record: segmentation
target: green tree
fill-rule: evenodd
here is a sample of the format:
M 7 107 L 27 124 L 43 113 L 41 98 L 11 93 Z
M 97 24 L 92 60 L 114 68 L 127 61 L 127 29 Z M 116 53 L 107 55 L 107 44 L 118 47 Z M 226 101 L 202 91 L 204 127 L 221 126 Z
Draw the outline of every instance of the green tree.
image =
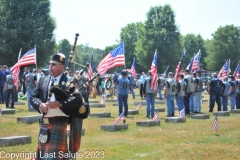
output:
M 240 59 L 240 27 L 239 27 L 232 25 L 227 25 L 223 27 L 221 26 L 215 31 L 216 32 L 212 34 L 213 38 L 211 41 L 206 41 L 209 43 L 205 46 L 208 46 L 208 51 L 209 53 L 205 60 L 207 65 L 207 69 L 210 70 L 215 70 L 219 71 L 227 59 L 231 59 L 231 69 L 233 73 Z
M 184 67 L 188 65 L 191 59 L 194 55 L 195 54 L 199 51 L 199 49 L 201 50 L 201 54 L 200 67 L 201 68 L 205 69 L 206 68 L 206 64 L 204 60 L 204 59 L 206 56 L 207 55 L 205 46 L 204 42 L 205 42 L 201 35 L 187 34 L 187 35 L 183 37 L 184 41 L 184 45 L 186 52 L 186 53 L 184 61 Z
M 144 27 L 143 23 L 139 22 L 137 23 L 133 23 L 129 24 L 121 29 L 120 37 L 120 41 L 123 42 L 124 42 L 125 56 L 125 64 L 126 68 L 131 68 L 133 60 L 135 56 L 134 55 L 135 49 L 135 45 L 137 41 L 143 33 Z M 141 70 L 141 66 L 138 65 L 137 56 L 136 58 L 136 62 L 137 62 L 136 66 L 137 71 L 139 71 Z
M 68 61 L 69 57 L 72 47 L 68 40 L 66 39 L 64 39 L 60 41 L 58 46 L 57 49 L 59 53 L 63 53 L 65 56 L 65 66 L 69 65 L 68 64 Z M 73 69 L 73 65 L 75 64 L 71 64 L 70 66 L 70 70 L 71 70 Z
M 182 47 L 180 39 L 180 34 L 178 29 L 175 23 L 175 15 L 170 5 L 151 7 L 147 15 L 147 19 L 144 25 L 144 33 L 137 42 L 136 45 L 135 54 L 137 58 L 139 64 L 143 67 L 145 71 L 150 69 L 153 58 L 156 48 L 157 50 L 158 62 L 157 67 L 158 65 L 158 72 L 163 72 L 169 64 L 169 71 L 174 71 L 181 57 Z
M 53 34 L 56 27 L 55 21 L 53 19 L 50 15 L 50 0 L 1 0 L 0 3 L 0 54 L 1 58 L 0 61 L 1 64 L 6 64 L 10 66 L 14 65 L 17 61 L 18 55 L 20 48 L 22 48 L 22 54 L 26 53 L 30 49 L 36 45 L 37 51 L 37 62 L 38 66 L 42 66 L 48 62 L 44 60 L 48 59 L 53 54 L 55 45 L 55 38 Z

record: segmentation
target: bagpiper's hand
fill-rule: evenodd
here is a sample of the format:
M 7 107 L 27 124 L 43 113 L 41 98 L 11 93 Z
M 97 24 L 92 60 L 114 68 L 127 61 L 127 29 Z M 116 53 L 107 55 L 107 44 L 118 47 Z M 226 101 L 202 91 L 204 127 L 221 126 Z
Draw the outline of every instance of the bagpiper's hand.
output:
M 43 103 L 39 106 L 39 110 L 45 113 L 47 113 L 48 109 L 45 103 Z

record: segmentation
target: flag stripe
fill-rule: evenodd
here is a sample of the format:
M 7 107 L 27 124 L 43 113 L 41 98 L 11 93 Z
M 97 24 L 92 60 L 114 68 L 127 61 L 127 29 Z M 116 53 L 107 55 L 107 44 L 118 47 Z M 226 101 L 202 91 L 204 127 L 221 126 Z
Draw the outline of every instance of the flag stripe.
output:
M 121 44 L 105 56 L 99 64 L 97 68 L 99 74 L 102 75 L 104 74 L 109 70 L 117 66 L 124 66 L 125 64 L 124 47 L 124 43 L 121 43 Z
M 154 56 L 151 67 L 151 73 L 152 79 L 150 84 L 150 88 L 153 90 L 157 91 L 158 87 L 157 78 L 157 51 L 156 49 Z
M 116 119 L 113 124 L 115 125 L 119 123 L 121 120 L 122 119 L 124 119 L 124 112 L 122 112 Z

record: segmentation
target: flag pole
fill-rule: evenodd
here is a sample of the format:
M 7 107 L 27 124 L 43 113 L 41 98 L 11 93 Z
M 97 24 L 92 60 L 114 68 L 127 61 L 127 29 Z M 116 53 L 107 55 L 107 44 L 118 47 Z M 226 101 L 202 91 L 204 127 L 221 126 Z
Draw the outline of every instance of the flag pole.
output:
M 36 69 L 36 76 L 37 74 L 37 58 L 36 45 L 34 46 L 35 48 L 35 57 Z

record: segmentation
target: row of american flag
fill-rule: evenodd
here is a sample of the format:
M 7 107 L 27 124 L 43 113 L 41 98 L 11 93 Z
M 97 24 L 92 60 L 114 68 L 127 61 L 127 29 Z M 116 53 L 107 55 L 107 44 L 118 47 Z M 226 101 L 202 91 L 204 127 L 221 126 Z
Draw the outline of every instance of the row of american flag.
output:
M 212 127 L 217 133 L 218 130 L 218 122 L 217 113 L 216 115 L 213 122 Z M 118 123 L 122 120 L 124 120 L 124 112 L 122 112 L 116 119 L 113 124 L 115 125 L 120 124 Z M 179 118 L 181 119 L 185 118 L 185 109 L 183 108 L 179 113 Z M 156 122 L 160 121 L 159 120 L 159 116 L 157 111 L 152 119 Z M 141 106 L 141 102 L 136 109 L 136 110 L 140 108 Z

